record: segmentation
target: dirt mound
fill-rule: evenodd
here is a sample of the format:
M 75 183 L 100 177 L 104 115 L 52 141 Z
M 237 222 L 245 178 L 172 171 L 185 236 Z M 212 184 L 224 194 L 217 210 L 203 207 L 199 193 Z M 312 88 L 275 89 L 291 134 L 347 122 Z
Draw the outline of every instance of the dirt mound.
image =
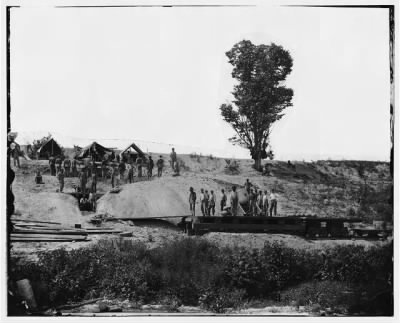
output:
M 190 215 L 188 200 L 188 194 L 190 186 L 194 188 L 199 200 L 200 189 L 213 190 L 217 193 L 219 189 L 219 185 L 212 180 L 204 178 L 196 178 L 192 176 L 182 176 L 180 177 L 155 179 L 147 182 L 141 182 L 124 185 L 121 192 L 117 194 L 113 193 L 106 193 L 98 202 L 97 213 L 107 213 L 115 217 L 166 217 L 185 216 Z M 200 213 L 199 201 L 197 201 L 196 210 L 198 216 Z M 178 217 L 169 221 L 176 223 L 180 221 Z
M 14 192 L 15 198 L 16 214 L 21 215 L 14 218 L 19 218 L 55 222 L 59 222 L 63 224 L 70 224 L 81 223 L 82 219 L 82 216 L 78 206 L 77 200 L 68 194 L 47 192 L 35 193 L 16 191 L 18 192 Z

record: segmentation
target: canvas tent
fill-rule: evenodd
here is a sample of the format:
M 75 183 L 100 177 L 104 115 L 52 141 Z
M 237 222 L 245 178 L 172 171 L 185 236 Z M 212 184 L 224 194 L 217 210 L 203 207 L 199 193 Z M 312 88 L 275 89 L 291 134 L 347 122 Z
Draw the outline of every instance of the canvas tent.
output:
M 62 149 L 60 145 L 52 138 L 51 138 L 43 144 L 42 145 L 37 151 L 38 158 L 41 159 L 45 158 L 46 159 L 50 157 L 50 156 L 54 156 L 61 155 L 62 153 Z
M 121 158 L 124 158 L 125 156 L 126 161 L 131 162 L 137 161 L 136 160 L 136 158 L 140 157 L 145 159 L 146 157 L 145 153 L 134 143 L 131 143 L 130 145 L 123 150 L 122 151 L 120 154 Z
M 92 158 L 96 160 L 101 160 L 103 159 L 105 154 L 110 153 L 111 155 L 112 151 L 112 150 L 101 145 L 96 142 L 93 142 L 93 143 L 85 147 L 80 151 L 76 157 L 76 159 Z

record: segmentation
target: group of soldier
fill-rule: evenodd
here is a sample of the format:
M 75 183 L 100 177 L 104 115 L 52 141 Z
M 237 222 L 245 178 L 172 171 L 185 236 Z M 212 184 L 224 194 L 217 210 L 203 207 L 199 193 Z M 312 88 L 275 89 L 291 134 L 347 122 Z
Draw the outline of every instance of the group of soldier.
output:
M 268 196 L 268 191 L 259 189 L 250 182 L 247 178 L 244 185 L 248 198 L 248 211 L 249 215 L 253 215 L 258 216 L 256 215 L 265 216 L 271 215 L 277 216 L 277 201 L 278 195 L 273 188 Z
M 121 158 L 118 154 L 110 161 L 109 156 L 105 156 L 102 161 L 96 163 L 94 159 L 85 162 L 78 168 L 78 163 L 76 159 L 63 158 L 60 156 L 49 156 L 50 175 L 58 177 L 59 185 L 59 191 L 63 193 L 64 185 L 64 177 L 79 177 L 79 185 L 75 187 L 77 192 L 85 194 L 88 193 L 87 184 L 91 179 L 91 185 L 89 192 L 95 194 L 97 190 L 98 170 L 99 165 L 101 169 L 101 176 L 104 182 L 109 178 L 112 188 L 120 186 L 121 182 L 129 183 L 133 183 L 136 176 L 139 179 L 146 177 L 150 180 L 153 176 L 153 170 L 156 165 L 157 169 L 157 177 L 162 177 L 164 166 L 164 160 L 161 154 L 155 164 L 151 155 L 147 159 L 139 155 L 135 161 L 131 160 L 127 161 L 127 158 Z M 170 155 L 171 161 L 171 166 L 175 175 L 179 175 L 179 169 L 177 156 L 174 147 Z M 39 169 L 36 173 L 35 180 L 37 184 L 43 183 Z
M 210 190 L 210 194 L 206 189 L 201 188 L 199 198 L 200 208 L 203 216 L 215 216 L 216 200 L 216 195 L 213 190 Z M 236 186 L 233 186 L 231 191 L 229 195 L 230 205 L 230 211 L 233 215 L 237 215 L 239 199 L 236 189 Z M 220 209 L 221 215 L 226 214 L 229 206 L 227 205 L 228 197 L 224 189 L 221 189 L 220 198 Z M 192 216 L 196 216 L 195 208 L 197 197 L 196 193 L 192 187 L 190 187 L 189 192 L 189 206 Z
M 251 216 L 268 216 L 277 215 L 277 195 L 273 188 L 268 196 L 268 190 L 259 190 L 247 179 L 244 185 L 245 190 L 247 194 L 248 208 L 246 215 Z M 239 198 L 236 186 L 233 185 L 228 197 L 224 189 L 221 189 L 220 198 L 220 209 L 221 215 L 226 215 L 230 213 L 233 217 L 238 215 L 239 202 Z M 215 216 L 216 196 L 213 190 L 208 191 L 201 188 L 199 199 L 201 212 L 203 216 Z M 195 216 L 195 209 L 197 197 L 193 187 L 190 187 L 189 192 L 189 206 L 192 216 Z M 228 203 L 228 198 L 229 200 L 229 206 Z

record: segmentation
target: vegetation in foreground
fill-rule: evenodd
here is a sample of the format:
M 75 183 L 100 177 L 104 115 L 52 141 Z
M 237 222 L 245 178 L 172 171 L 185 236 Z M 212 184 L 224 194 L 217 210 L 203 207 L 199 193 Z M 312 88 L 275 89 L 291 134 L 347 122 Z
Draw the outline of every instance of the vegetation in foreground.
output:
M 32 263 L 25 263 L 15 258 L 11 259 L 9 276 L 11 281 L 27 278 L 41 286 L 42 295 L 38 295 L 39 305 L 53 307 L 70 302 L 105 296 L 130 300 L 138 304 L 155 303 L 169 305 L 172 311 L 181 305 L 194 305 L 218 313 L 224 312 L 260 302 L 273 301 L 275 305 L 307 306 L 310 310 L 328 309 L 337 313 L 349 314 L 392 315 L 393 311 L 392 281 L 393 265 L 392 261 L 393 249 L 392 244 L 367 249 L 361 246 L 338 246 L 321 253 L 317 251 L 292 249 L 280 243 L 266 244 L 262 249 L 248 250 L 240 248 L 221 248 L 203 239 L 184 238 L 177 241 L 167 243 L 160 248 L 149 249 L 143 244 L 126 240 L 114 241 L 103 241 L 92 248 L 67 251 L 62 249 L 40 254 L 39 261 Z

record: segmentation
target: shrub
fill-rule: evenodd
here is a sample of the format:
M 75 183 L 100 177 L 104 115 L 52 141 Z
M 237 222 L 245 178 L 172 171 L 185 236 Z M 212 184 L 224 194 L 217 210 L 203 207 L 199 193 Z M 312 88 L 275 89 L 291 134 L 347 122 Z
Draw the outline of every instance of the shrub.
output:
M 199 299 L 200 306 L 205 309 L 217 313 L 225 313 L 229 308 L 234 309 L 240 308 L 243 303 L 243 299 L 245 294 L 244 290 L 231 289 L 223 287 L 221 288 L 213 287 L 205 290 L 202 294 Z
M 324 306 L 328 306 L 332 294 L 342 286 L 352 286 L 357 295 L 357 303 L 365 309 L 365 296 L 372 298 L 383 291 L 389 293 L 392 288 L 393 266 L 393 244 L 380 247 L 367 248 L 351 245 L 341 245 L 323 252 L 290 248 L 281 243 L 266 243 L 262 249 L 249 250 L 242 248 L 222 248 L 201 238 L 186 237 L 172 242 L 168 242 L 158 248 L 150 249 L 143 244 L 128 240 L 100 241 L 98 245 L 88 248 L 68 251 L 63 249 L 42 253 L 37 263 L 23 263 L 17 258 L 11 258 L 10 263 L 9 278 L 14 281 L 25 278 L 48 283 L 49 297 L 53 306 L 71 301 L 79 301 L 88 297 L 108 296 L 129 298 L 138 302 L 149 302 L 160 301 L 167 302 L 172 309 L 182 305 L 200 305 L 205 308 L 217 312 L 222 312 L 229 308 L 237 308 L 243 300 L 271 297 L 277 294 L 288 300 L 300 299 L 305 297 Z M 314 287 L 324 293 L 311 293 Z M 380 306 L 376 311 L 388 312 Z M 334 303 L 343 302 L 336 299 Z M 298 286 L 290 290 L 290 286 Z

